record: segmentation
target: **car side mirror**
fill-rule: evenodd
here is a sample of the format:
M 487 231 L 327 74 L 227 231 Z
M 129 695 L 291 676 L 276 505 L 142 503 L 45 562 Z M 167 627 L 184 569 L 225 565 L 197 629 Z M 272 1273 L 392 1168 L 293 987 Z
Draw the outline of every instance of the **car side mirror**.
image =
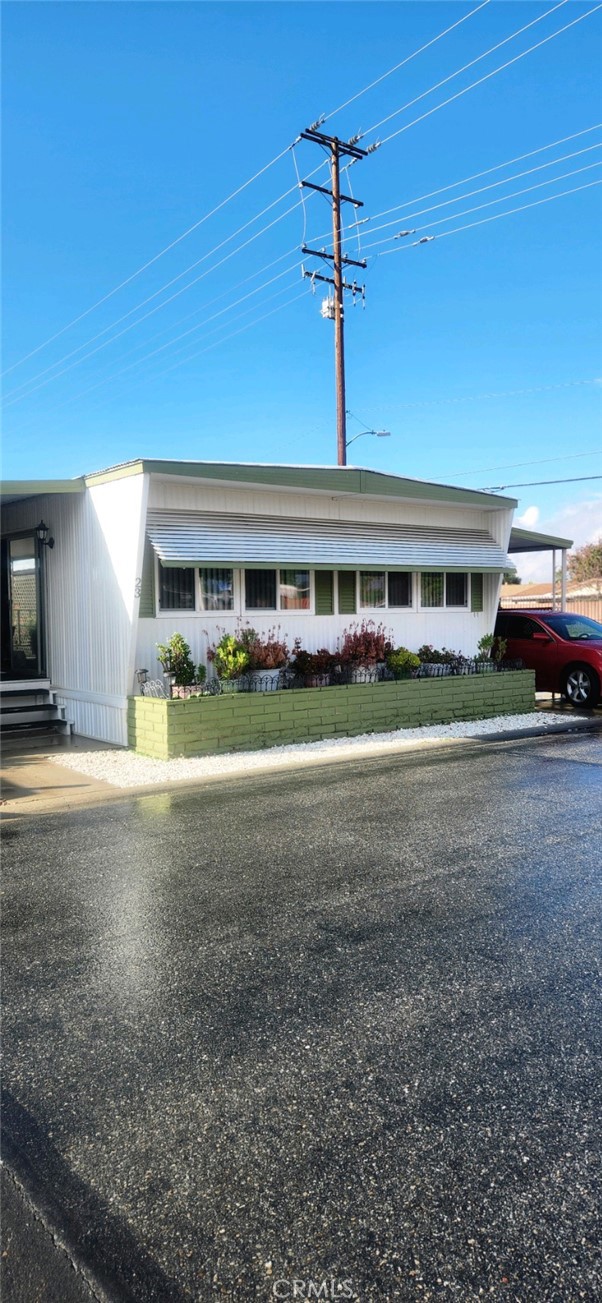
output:
M 552 641 L 551 637 L 542 631 L 535 631 L 532 636 L 532 640 L 542 643 L 547 643 L 548 641 Z

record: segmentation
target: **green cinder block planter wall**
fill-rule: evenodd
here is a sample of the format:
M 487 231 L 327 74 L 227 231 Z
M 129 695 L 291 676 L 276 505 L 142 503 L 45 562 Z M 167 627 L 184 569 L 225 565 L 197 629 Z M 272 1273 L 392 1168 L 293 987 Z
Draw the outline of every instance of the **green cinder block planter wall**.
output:
M 265 693 L 244 693 L 184 700 L 131 697 L 128 702 L 128 745 L 139 753 L 161 759 L 257 749 L 278 745 L 424 725 L 492 717 L 499 714 L 520 714 L 535 708 L 535 676 L 531 670 L 504 673 L 355 685 Z

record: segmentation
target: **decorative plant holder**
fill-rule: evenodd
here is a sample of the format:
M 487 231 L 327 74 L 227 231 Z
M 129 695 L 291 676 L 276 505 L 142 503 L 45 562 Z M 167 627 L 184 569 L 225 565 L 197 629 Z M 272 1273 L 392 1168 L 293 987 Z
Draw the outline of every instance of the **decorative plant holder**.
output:
M 238 676 L 240 677 L 229 679 L 219 679 L 220 692 L 223 694 L 230 694 L 248 690 L 249 686 L 248 681 L 248 676 Z
M 479 674 L 488 674 L 497 672 L 498 667 L 496 662 L 489 660 L 484 661 L 476 661 L 475 666 L 476 672 Z
M 355 667 L 350 670 L 349 681 L 352 684 L 358 684 L 377 683 L 379 676 L 379 672 L 377 664 L 372 666 Z
M 267 692 L 277 690 L 280 685 L 282 671 L 279 669 L 264 669 L 251 672 L 248 677 L 249 681 L 249 687 L 252 692 Z
M 419 676 L 431 678 L 438 677 L 444 677 L 450 675 L 452 667 L 448 664 L 444 664 L 433 662 L 426 662 L 421 665 Z
M 327 673 L 323 674 L 305 675 L 304 682 L 304 686 L 308 688 L 322 688 L 330 686 L 331 680 L 331 675 Z

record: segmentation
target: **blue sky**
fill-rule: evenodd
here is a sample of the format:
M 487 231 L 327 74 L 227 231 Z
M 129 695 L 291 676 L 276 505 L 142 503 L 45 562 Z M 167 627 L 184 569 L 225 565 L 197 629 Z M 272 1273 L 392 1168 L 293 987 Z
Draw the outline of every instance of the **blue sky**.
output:
M 330 217 L 325 199 L 313 195 L 301 211 L 291 150 L 210 218 L 211 210 L 279 154 L 322 112 L 328 113 L 478 6 L 430 0 L 383 3 L 117 3 L 9 3 L 4 5 L 4 365 L 4 476 L 70 476 L 138 456 L 329 463 L 336 457 L 332 332 L 298 267 L 302 237 L 326 246 Z M 368 259 L 366 308 L 347 309 L 347 405 L 361 422 L 393 432 L 390 439 L 361 438 L 350 448 L 350 460 L 379 469 L 476 487 L 601 474 L 600 221 L 602 139 L 599 85 L 602 9 L 412 126 L 413 120 L 596 6 L 571 0 L 546 16 L 550 4 L 494 0 L 326 122 L 323 129 L 346 137 L 364 130 L 363 146 L 408 127 L 351 170 L 346 182 L 363 202 L 360 250 Z M 526 523 L 586 541 L 602 518 L 601 480 L 513 489 Z M 89 309 L 198 221 L 197 229 L 93 311 Z M 407 226 L 439 237 L 425 246 L 380 241 Z M 318 147 L 302 144 L 294 151 L 300 175 L 307 176 L 322 162 Z M 552 201 L 451 234 L 454 229 L 544 198 Z M 532 157 L 451 189 L 452 184 L 540 148 Z M 541 16 L 541 21 L 482 60 L 482 53 Z M 429 89 L 474 59 L 480 61 L 436 91 Z M 419 96 L 419 100 L 377 131 L 369 129 Z M 351 417 L 349 437 L 363 428 Z

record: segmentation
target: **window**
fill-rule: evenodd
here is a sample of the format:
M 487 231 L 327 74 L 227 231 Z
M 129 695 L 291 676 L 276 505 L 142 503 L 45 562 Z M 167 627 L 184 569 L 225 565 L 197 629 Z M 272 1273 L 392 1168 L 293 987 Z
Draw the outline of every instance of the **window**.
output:
M 421 576 L 421 604 L 422 608 L 461 607 L 468 607 L 468 575 L 463 573 L 423 572 Z
M 194 569 L 190 567 L 165 567 L 159 562 L 159 604 L 161 610 L 195 610 L 195 580 Z
M 310 570 L 282 569 L 284 570 L 245 570 L 245 606 L 247 610 L 310 610 Z
M 428 608 L 442 607 L 444 604 L 444 576 L 442 573 L 430 572 L 425 572 L 421 574 L 421 606 Z
M 412 604 L 412 575 L 408 573 L 389 572 L 388 577 L 388 604 L 389 608 L 395 608 L 410 607 Z
M 360 608 L 384 608 L 386 604 L 386 577 L 385 572 L 360 572 Z
M 279 590 L 280 600 L 280 610 L 310 610 L 310 575 L 308 570 L 280 570 L 280 586 Z
M 234 601 L 233 594 L 233 569 L 211 568 L 201 568 L 199 572 L 200 576 L 201 609 L 205 611 L 221 610 L 222 611 L 233 610 Z
M 376 609 L 408 607 L 412 605 L 412 575 L 407 573 L 359 571 L 359 605 L 361 609 Z
M 253 570 L 245 570 L 245 603 L 246 609 L 257 610 L 277 610 L 276 593 L 276 585 L 277 579 L 275 570 Z
M 445 576 L 446 602 L 446 606 L 451 607 L 466 607 L 468 600 L 468 577 L 466 573 L 450 573 Z

